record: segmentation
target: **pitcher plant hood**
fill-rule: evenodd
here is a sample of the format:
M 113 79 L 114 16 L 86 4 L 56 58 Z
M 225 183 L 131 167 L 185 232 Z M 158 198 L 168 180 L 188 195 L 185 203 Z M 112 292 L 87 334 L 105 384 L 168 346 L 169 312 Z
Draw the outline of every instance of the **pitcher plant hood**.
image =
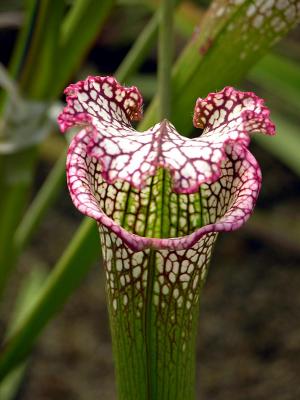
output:
M 212 232 L 230 231 L 238 228 L 248 219 L 254 208 L 261 185 L 261 173 L 258 163 L 248 149 L 251 134 L 255 132 L 274 135 L 275 128 L 269 117 L 269 111 L 262 100 L 250 92 L 242 92 L 226 86 L 222 91 L 210 94 L 204 99 L 198 97 L 195 107 L 193 121 L 195 127 L 202 130 L 200 137 L 191 139 L 180 135 L 169 121 L 164 120 L 143 132 L 137 131 L 131 123 L 142 118 L 142 97 L 136 87 L 124 88 L 112 77 L 95 76 L 68 86 L 65 92 L 67 96 L 67 105 L 57 119 L 63 132 L 76 125 L 82 128 L 72 139 L 67 156 L 67 178 L 69 190 L 74 204 L 82 213 L 91 217 L 117 235 L 135 252 L 148 248 L 178 250 L 190 248 L 206 234 Z M 159 209 L 168 213 L 168 226 L 158 230 L 157 223 Z

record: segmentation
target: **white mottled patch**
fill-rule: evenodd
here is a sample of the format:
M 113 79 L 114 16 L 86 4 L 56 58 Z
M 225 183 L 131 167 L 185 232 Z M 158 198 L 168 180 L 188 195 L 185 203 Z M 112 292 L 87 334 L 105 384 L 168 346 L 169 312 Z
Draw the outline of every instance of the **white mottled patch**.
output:
M 174 262 L 173 267 L 172 269 L 174 274 L 177 275 L 179 271 L 179 262 Z
M 113 94 L 112 89 L 110 85 L 106 83 L 104 83 L 102 87 L 103 90 L 105 95 L 109 98 L 112 98 L 113 96 Z
M 217 10 L 216 15 L 218 17 L 222 17 L 220 16 L 224 15 L 225 11 L 225 7 L 221 7 Z
M 165 284 L 162 288 L 162 292 L 165 296 L 166 295 L 169 293 L 169 287 L 166 285 Z
M 88 93 L 82 92 L 78 92 L 78 98 L 80 102 L 86 102 L 89 98 L 87 94 Z
M 196 275 L 193 281 L 193 289 L 195 290 L 197 286 L 199 278 L 199 275 Z
M 169 279 L 171 283 L 175 283 L 176 281 L 176 276 L 172 271 L 169 275 Z
M 166 261 L 166 267 L 165 265 L 166 272 L 170 272 L 172 268 L 172 262 L 169 260 Z
M 260 14 L 256 16 L 253 21 L 253 26 L 257 29 L 261 28 L 262 24 L 263 26 L 264 19 L 263 15 Z
M 217 107 L 219 107 L 223 105 L 224 101 L 223 99 L 219 99 L 215 100 L 215 103 Z
M 187 271 L 189 273 L 187 274 L 192 274 L 194 270 L 194 265 L 192 264 L 190 264 Z
M 190 280 L 190 276 L 187 274 L 182 274 L 181 276 L 180 274 L 179 280 L 182 282 L 188 282 Z
M 93 84 L 92 82 L 93 86 L 98 93 L 100 90 L 100 86 L 98 82 L 93 82 Z
M 123 91 L 119 90 L 117 90 L 115 94 L 115 97 L 118 102 L 121 102 L 123 99 L 125 95 L 125 93 Z
M 287 0 L 278 0 L 276 4 L 276 8 L 280 10 L 283 10 L 287 8 L 288 6 L 289 8 L 289 1 Z
M 120 280 L 121 286 L 125 286 L 126 281 L 125 283 L 125 277 L 122 275 L 120 278 Z
M 91 98 L 94 100 L 96 100 L 97 96 L 97 92 L 95 90 L 91 90 L 90 93 Z
M 264 13 L 268 10 L 272 8 L 274 6 L 275 0 L 266 0 L 262 5 L 260 9 L 261 12 Z
M 246 58 L 246 52 L 241 52 L 240 55 L 240 59 L 242 60 Z
M 233 101 L 231 100 L 227 100 L 226 105 L 225 103 L 225 107 L 229 110 L 231 109 L 233 105 Z
M 77 100 L 74 104 L 74 107 L 77 112 L 83 112 L 83 108 L 82 107 L 78 101 Z
M 255 5 L 253 4 L 251 4 L 247 10 L 246 14 L 248 18 L 249 17 L 253 16 L 256 12 L 256 10 L 257 10 Z
M 182 307 L 183 303 L 183 298 L 181 295 L 177 300 L 177 304 L 179 308 Z
M 285 10 L 284 14 L 288 22 L 292 22 L 294 19 L 296 14 L 296 10 L 295 6 L 291 6 Z
M 141 274 L 141 270 L 142 271 L 140 266 L 135 266 L 137 267 L 133 268 L 132 273 L 134 278 L 138 278 Z

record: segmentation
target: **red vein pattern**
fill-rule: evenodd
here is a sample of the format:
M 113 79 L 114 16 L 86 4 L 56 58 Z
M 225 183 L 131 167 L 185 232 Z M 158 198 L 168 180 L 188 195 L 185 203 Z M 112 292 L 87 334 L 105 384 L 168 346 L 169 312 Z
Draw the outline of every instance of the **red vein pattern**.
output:
M 66 90 L 68 104 L 58 119 L 62 132 L 74 125 L 80 125 L 84 127 L 73 139 L 70 146 L 67 163 L 67 173 L 69 189 L 75 206 L 83 213 L 90 216 L 113 231 L 125 241 L 130 248 L 137 251 L 148 247 L 157 248 L 185 249 L 190 247 L 206 233 L 234 230 L 241 226 L 248 218 L 252 211 L 260 189 L 261 175 L 257 162 L 247 149 L 250 134 L 257 131 L 273 135 L 275 130 L 269 118 L 269 112 L 261 100 L 252 93 L 243 93 L 229 87 L 218 93 L 211 94 L 205 99 L 198 99 L 195 107 L 194 126 L 204 128 L 201 138 L 189 139 L 178 134 L 171 123 L 165 120 L 144 132 L 139 132 L 133 129 L 129 121 L 141 118 L 142 99 L 136 87 L 126 88 L 121 86 L 111 77 L 90 77 L 85 80 L 69 86 Z M 171 237 L 157 238 L 148 233 L 145 225 L 152 225 L 143 219 L 145 214 L 141 211 L 146 207 L 155 220 L 155 195 L 150 196 L 150 185 L 155 192 L 155 185 L 151 185 L 160 167 L 169 171 L 172 181 L 169 192 L 170 210 L 170 220 L 175 220 L 179 214 L 182 219 L 184 205 L 188 203 L 193 206 L 184 214 L 191 223 L 177 221 L 177 225 L 192 227 L 188 231 L 175 227 L 169 231 Z M 122 219 L 129 212 L 127 230 L 122 225 Z M 129 190 L 135 195 L 126 202 Z M 130 210 L 123 208 L 130 202 Z M 203 217 L 199 224 L 199 212 Z M 140 213 L 140 219 L 134 216 Z
M 117 369 L 118 381 L 128 381 L 128 377 L 122 376 L 130 363 L 134 364 L 134 369 L 142 372 L 149 361 L 148 353 L 155 359 L 155 366 L 151 366 L 154 370 L 157 389 L 157 398 L 163 398 L 163 387 L 172 387 L 177 394 L 167 398 L 174 399 L 188 398 L 186 390 L 193 392 L 194 368 L 192 347 L 195 340 L 201 288 L 205 279 L 212 248 L 216 235 L 215 233 L 209 233 L 189 249 L 173 251 L 165 250 L 158 250 L 154 252 L 154 260 L 151 259 L 151 249 L 135 252 L 125 245 L 119 237 L 105 227 L 100 226 L 100 233 L 106 277 L 106 286 L 114 343 L 122 347 L 121 353 L 125 353 L 123 363 L 123 368 Z M 150 339 L 152 344 L 148 344 L 149 328 L 146 321 L 151 316 L 152 333 Z M 130 398 L 142 398 L 142 394 L 138 391 L 139 385 L 133 385 L 136 391 Z M 183 368 L 184 374 L 178 374 L 178 364 Z M 150 299 L 150 308 L 147 307 Z
M 136 87 L 124 88 L 112 77 L 89 77 L 66 89 L 67 105 L 58 119 L 62 132 L 75 125 L 81 126 L 81 130 L 72 138 L 67 159 L 67 182 L 74 205 L 84 214 L 98 221 L 106 276 L 106 286 L 115 352 L 117 376 L 123 399 L 164 398 L 173 399 L 193 399 L 194 377 L 194 351 L 200 291 L 205 279 L 213 245 L 218 232 L 237 229 L 248 219 L 254 207 L 261 185 L 261 173 L 257 162 L 248 149 L 251 133 L 258 132 L 274 135 L 274 126 L 269 118 L 269 111 L 253 93 L 243 93 L 229 87 L 196 101 L 193 124 L 203 130 L 202 135 L 194 140 L 180 135 L 172 124 L 165 120 L 144 132 L 138 132 L 131 125 L 131 121 L 140 119 L 142 114 L 142 99 Z

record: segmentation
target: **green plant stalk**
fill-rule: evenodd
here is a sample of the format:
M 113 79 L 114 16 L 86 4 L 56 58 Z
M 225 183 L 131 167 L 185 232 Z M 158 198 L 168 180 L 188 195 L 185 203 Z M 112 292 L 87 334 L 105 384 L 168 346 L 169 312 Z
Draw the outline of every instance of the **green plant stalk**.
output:
M 126 56 L 116 71 L 115 75 L 121 83 L 134 75 L 135 72 L 137 72 L 141 64 L 154 46 L 158 31 L 159 23 L 160 19 L 161 9 L 159 8 L 138 37 L 134 44 L 126 55 Z M 181 0 L 173 0 L 174 4 L 177 5 Z
M 11 335 L 21 322 L 23 317 L 27 314 L 27 312 L 35 301 L 39 290 L 46 276 L 46 271 L 42 265 L 38 265 L 27 275 L 22 285 L 17 298 L 15 308 L 13 311 L 12 316 L 7 333 L 7 335 Z M 11 372 L 0 385 L 0 396 L 1 400 L 11 400 L 15 399 L 26 370 L 26 362 L 25 362 Z
M 52 86 L 48 88 L 53 99 L 59 96 L 62 90 L 70 78 L 78 69 L 83 59 L 87 53 L 96 35 L 100 30 L 113 7 L 116 0 L 76 0 L 63 22 L 61 29 L 58 58 L 63 61 L 59 62 L 58 68 L 54 69 L 55 75 L 52 80 L 51 85 Z M 88 23 L 83 23 L 83 21 L 88 21 Z
M 33 234 L 43 217 L 45 212 L 56 198 L 61 189 L 62 186 L 66 179 L 65 174 L 66 155 L 64 151 L 57 161 L 54 167 L 51 171 L 47 179 L 47 183 L 43 185 L 41 189 L 35 197 L 32 203 L 29 207 L 17 229 L 14 236 L 15 246 L 17 253 L 20 254 L 21 250 L 27 245 Z
M 27 363 L 25 362 L 21 364 L 16 368 L 9 374 L 6 377 L 3 381 L 0 386 L 0 392 L 1 400 L 15 400 L 19 390 L 21 384 L 25 374 Z
M 170 120 L 171 114 L 171 74 L 172 66 L 173 44 L 173 24 L 174 4 L 173 0 L 163 0 L 161 7 L 160 21 L 159 28 L 158 55 L 158 91 L 160 107 L 159 114 L 159 119 L 163 120 L 165 118 Z
M 21 91 L 25 94 L 27 98 L 38 100 L 48 99 L 48 91 L 55 77 L 55 71 L 54 66 L 56 63 L 61 21 L 62 21 L 64 8 L 64 2 L 57 0 L 43 0 L 38 3 L 39 13 L 37 17 L 32 38 L 28 52 L 26 55 L 26 60 L 20 72 L 19 83 Z
M 38 8 L 40 5 L 38 0 L 28 0 L 26 5 L 23 24 L 19 33 L 18 36 L 17 42 L 14 48 L 13 54 L 10 60 L 10 68 L 9 68 L 11 76 L 15 80 L 19 78 L 20 73 L 26 59 L 26 49 L 28 49 L 33 32 L 32 28 L 38 15 Z
M 261 60 L 250 72 L 246 78 L 251 82 L 257 84 L 263 88 L 267 93 L 269 95 L 272 108 L 278 106 L 277 108 L 283 113 L 297 118 L 300 112 L 298 112 L 300 99 L 300 76 L 299 65 L 295 62 L 277 54 L 270 53 Z M 274 100 L 272 95 L 275 91 L 276 93 Z
M 23 213 L 24 204 L 27 200 L 28 192 L 28 187 L 32 179 L 33 167 L 35 156 L 36 148 L 32 148 L 13 154 L 0 156 L 1 175 L 0 173 L 1 201 L 0 246 L 0 294 L 2 293 L 8 278 L 11 269 L 17 257 L 12 239 L 14 236 L 16 227 Z
M 39 5 L 42 3 L 37 0 L 28 0 L 25 14 L 24 18 L 24 22 L 18 37 L 10 63 L 9 71 L 13 79 L 16 80 L 20 77 L 21 70 L 26 61 L 27 54 L 26 49 L 28 49 L 32 40 L 32 32 L 35 31 L 31 28 L 36 25 L 36 20 L 38 16 Z M 0 114 L 1 116 L 7 99 L 7 93 L 2 92 L 0 96 Z
M 189 260 L 189 251 L 176 251 L 147 249 L 137 252 L 131 250 L 115 234 L 99 226 L 106 281 L 106 289 L 112 336 L 113 350 L 116 369 L 118 400 L 140 399 L 145 400 L 155 399 L 166 400 L 195 400 L 195 365 L 196 343 L 200 295 L 207 271 L 212 244 L 208 245 L 206 237 L 190 251 L 197 253 L 197 260 Z M 145 215 L 145 236 L 154 237 L 170 237 L 170 227 L 169 211 L 172 206 L 169 195 L 172 185 L 170 175 L 160 170 L 149 194 L 150 198 L 155 196 L 156 212 L 153 224 L 148 223 Z M 176 265 L 174 271 L 180 271 L 186 268 L 188 281 L 184 282 L 178 277 L 170 280 L 167 273 L 172 267 Z M 126 212 L 123 218 L 123 226 L 129 228 Z M 202 251 L 205 247 L 208 256 L 203 256 Z M 168 261 L 170 256 L 173 261 L 173 265 Z M 161 212 L 166 208 L 168 212 Z
M 100 233 L 106 276 L 106 289 L 108 302 L 117 381 L 118 399 L 123 400 L 139 399 L 144 400 L 152 399 L 171 400 L 181 399 L 190 400 L 195 398 L 195 370 L 196 338 L 200 292 L 201 285 L 193 289 L 189 287 L 183 290 L 179 280 L 172 285 L 162 284 L 161 277 L 168 251 L 147 250 L 140 253 L 131 252 L 123 242 L 121 253 L 117 245 L 118 239 L 112 234 L 106 233 L 110 238 L 111 248 L 106 247 L 105 233 L 101 235 L 101 227 Z M 173 1 L 167 0 L 162 3 L 160 18 L 158 79 L 160 100 L 160 119 L 170 118 L 171 87 L 172 45 Z M 156 223 L 154 227 L 155 237 L 164 237 L 169 234 L 168 207 L 165 190 L 170 190 L 171 181 L 165 171 L 160 170 L 159 188 Z M 127 274 L 124 274 L 124 258 L 120 257 L 124 250 L 127 255 L 126 261 L 130 267 Z M 196 274 L 207 266 L 195 267 Z M 124 281 L 131 281 L 130 285 L 125 285 Z M 139 275 L 134 272 L 140 267 Z M 184 306 L 178 301 L 177 292 L 180 299 Z M 189 304 L 189 313 L 185 308 Z M 146 277 L 139 281 L 139 276 Z M 195 281 L 193 275 L 190 282 Z M 190 294 L 194 301 L 190 302 Z
M 161 272 L 164 268 L 164 262 L 169 251 L 158 251 L 150 250 L 145 253 L 146 262 L 142 264 L 135 264 L 135 270 L 140 267 L 141 275 L 146 279 L 141 279 L 131 270 L 124 274 L 124 259 L 118 259 L 116 249 L 112 247 L 113 259 L 105 263 L 107 278 L 106 289 L 108 301 L 116 373 L 118 396 L 118 400 L 130 400 L 134 399 L 145 400 L 155 399 L 166 400 L 195 400 L 195 354 L 197 325 L 199 310 L 199 303 L 201 288 L 205 278 L 195 289 L 191 286 L 201 273 L 201 267 L 195 269 L 187 288 L 183 289 L 182 282 L 177 281 L 173 284 L 163 286 Z M 127 260 L 130 266 L 138 257 L 138 253 L 131 253 Z M 128 278 L 132 283 L 123 287 L 124 279 Z M 107 249 L 102 241 L 104 261 Z M 110 287 L 113 280 L 114 288 Z
M 294 96 L 299 95 L 300 88 L 299 71 L 299 64 L 294 61 L 283 56 L 272 52 L 261 59 L 257 64 L 250 72 L 248 78 L 257 80 L 263 84 L 263 85 L 272 89 L 278 85 L 280 85 L 280 92 L 282 91 L 285 96 L 290 99 L 290 96 L 294 101 Z
M 291 169 L 295 173 L 300 177 L 300 165 L 299 150 L 300 146 L 299 127 L 295 124 L 285 119 L 283 115 L 273 112 L 272 117 L 276 125 L 277 134 L 272 141 L 267 142 L 265 136 L 258 136 L 254 139 L 258 144 L 264 148 Z
M 139 68 L 141 64 L 144 60 L 153 46 L 156 38 L 159 20 L 159 10 L 151 19 L 138 37 L 134 44 L 126 55 L 122 62 L 115 73 L 115 75 L 121 83 L 133 75 Z

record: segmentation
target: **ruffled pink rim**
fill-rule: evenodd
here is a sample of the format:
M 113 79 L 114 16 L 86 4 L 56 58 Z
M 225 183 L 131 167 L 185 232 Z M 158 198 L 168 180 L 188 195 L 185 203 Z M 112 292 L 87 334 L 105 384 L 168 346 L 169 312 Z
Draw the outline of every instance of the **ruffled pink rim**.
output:
M 130 120 L 141 118 L 142 99 L 136 87 L 124 88 L 111 77 L 90 77 L 85 80 L 66 88 L 67 106 L 58 118 L 62 132 L 74 125 L 87 126 L 73 138 L 68 152 L 67 171 L 68 185 L 74 205 L 84 214 L 90 216 L 117 234 L 132 250 L 137 251 L 147 248 L 180 250 L 190 248 L 205 234 L 211 232 L 231 231 L 239 228 L 249 217 L 254 207 L 261 186 L 261 175 L 259 167 L 255 159 L 247 149 L 250 140 L 249 135 L 257 131 L 272 135 L 276 131 L 269 117 L 269 110 L 264 106 L 263 101 L 252 93 L 238 91 L 227 86 L 221 92 L 209 94 L 205 99 L 197 99 L 194 117 L 194 126 L 204 128 L 202 136 L 195 139 L 188 139 L 178 134 L 173 126 L 167 120 L 144 132 L 137 132 L 130 126 Z M 220 179 L 222 162 L 229 156 L 248 166 L 241 176 L 239 194 L 227 212 L 215 223 L 204 226 L 189 235 L 176 238 L 152 238 L 140 236 L 127 231 L 105 214 L 99 206 L 89 185 L 86 157 L 99 164 L 102 176 L 109 184 L 122 180 L 139 189 L 145 186 L 147 178 L 154 175 L 158 166 L 169 169 L 173 179 L 173 188 L 176 192 L 189 194 L 197 190 L 202 183 L 210 184 Z

